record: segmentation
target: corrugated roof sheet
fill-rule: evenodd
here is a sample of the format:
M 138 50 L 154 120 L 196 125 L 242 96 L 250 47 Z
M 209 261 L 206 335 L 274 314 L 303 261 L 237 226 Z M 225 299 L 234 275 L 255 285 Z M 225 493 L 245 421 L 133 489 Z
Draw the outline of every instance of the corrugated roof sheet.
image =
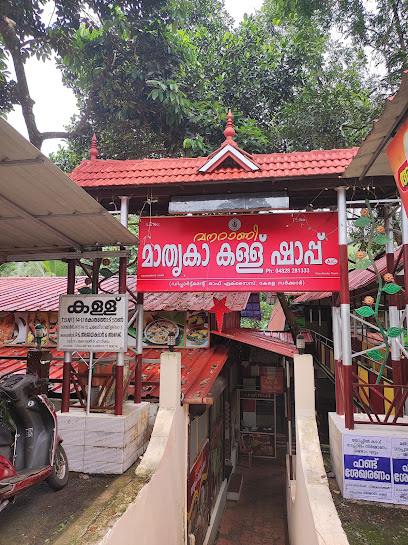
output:
M 145 293 L 144 310 L 208 310 L 214 306 L 213 297 L 220 299 L 226 297 L 226 306 L 232 311 L 242 311 L 246 306 L 251 293 L 228 293 L 230 292 L 206 293 Z
M 137 244 L 137 238 L 114 218 L 109 215 L 102 205 L 80 188 L 63 172 L 4 120 L 0 117 L 0 215 L 1 219 L 0 240 L 0 248 L 3 259 L 14 254 L 42 253 L 46 250 L 53 252 L 74 248 L 80 250 L 86 247 Z
M 12 312 L 19 311 L 57 311 L 59 304 L 59 294 L 66 294 L 67 282 L 66 277 L 0 277 L 0 311 Z M 209 310 L 213 305 L 213 296 L 220 298 L 227 296 L 227 307 L 234 311 L 239 311 L 245 308 L 250 294 L 246 293 L 149 293 L 145 294 L 144 310 Z M 114 276 L 103 281 L 102 288 L 108 292 L 117 293 L 118 287 L 118 277 Z M 136 275 L 128 275 L 127 284 L 131 292 L 136 293 Z M 76 277 L 75 291 L 85 285 L 85 277 Z
M 221 332 L 215 331 L 211 331 L 212 334 L 216 334 L 230 339 L 270 351 L 279 354 L 293 358 L 298 352 L 291 338 L 286 340 L 282 340 L 274 336 L 261 331 L 241 328 L 232 328 Z
M 181 391 L 184 397 L 184 403 L 195 403 L 199 402 L 211 404 L 211 397 L 208 395 L 228 356 L 228 347 L 219 345 L 206 349 L 184 349 L 180 350 L 181 356 Z M 160 356 L 161 350 L 157 349 L 143 349 L 143 359 L 142 376 L 143 386 L 142 397 L 150 397 L 159 398 L 160 364 Z
M 6 357 L 25 358 L 29 349 L 28 347 L 18 346 L 8 347 L 0 347 L 0 376 L 8 372 L 15 371 L 25 370 L 26 366 L 26 361 L 21 359 L 2 359 L 2 357 Z M 63 361 L 54 361 L 51 362 L 50 369 L 50 376 L 51 382 L 54 380 L 62 380 L 63 372 Z M 62 388 L 61 383 L 55 383 L 51 385 L 51 390 L 55 393 L 61 393 Z M 54 357 L 59 357 L 63 358 L 64 354 L 63 352 L 59 352 L 54 348 L 48 349 L 51 351 Z M 73 365 L 75 368 L 77 364 L 74 361 Z
M 286 323 L 286 318 L 282 307 L 280 301 L 276 299 L 272 310 L 268 327 L 269 330 L 278 331 L 283 331 Z
M 221 167 L 210 173 L 200 173 L 199 169 L 206 163 L 207 158 L 174 158 L 131 160 L 85 160 L 69 175 L 80 187 L 99 187 L 145 185 L 217 181 L 241 179 L 288 178 L 329 175 L 342 175 L 345 169 L 357 152 L 358 148 L 302 152 L 265 154 L 255 154 L 251 156 L 261 170 L 248 172 L 240 167 Z
M 181 380 L 181 391 L 184 396 L 184 403 L 195 403 L 200 402 L 210 404 L 211 400 L 209 392 L 221 370 L 228 356 L 228 348 L 224 346 L 216 346 L 208 349 L 200 349 L 180 350 L 182 367 Z M 159 398 L 160 360 L 161 349 L 143 349 L 142 382 L 142 397 Z M 0 351 L 0 376 L 11 371 L 24 370 L 26 365 L 25 360 L 3 360 L 1 356 L 16 357 L 25 357 L 28 351 L 28 347 L 2 347 Z M 63 361 L 52 361 L 50 367 L 50 380 L 61 380 L 63 375 Z M 52 392 L 61 394 L 61 383 L 52 385 Z M 54 357 L 63 357 L 63 352 L 59 352 L 54 348 L 50 348 Z M 134 354 L 131 350 L 126 354 L 131 357 L 131 366 L 133 369 Z M 114 356 L 114 354 L 104 353 L 103 357 Z
M 368 269 L 364 270 L 354 269 L 349 272 L 349 291 L 352 292 L 368 285 L 372 282 L 376 280 L 376 274 Z M 309 292 L 297 297 L 294 301 L 294 303 L 302 303 L 315 300 L 319 300 L 324 298 L 331 297 L 332 292 Z M 387 271 L 386 254 L 375 262 L 380 274 L 383 275 Z M 399 246 L 394 252 L 394 264 L 396 263 L 402 250 Z
M 371 131 L 363 141 L 358 152 L 344 172 L 343 177 L 346 178 L 361 177 L 364 172 L 368 169 L 365 176 L 393 176 L 392 170 L 386 152 L 386 148 L 388 143 L 393 137 L 398 126 L 405 118 L 407 114 L 408 94 L 408 71 L 404 71 L 401 76 L 401 83 L 399 88 L 395 95 L 386 100 L 384 108 L 378 120 L 375 120 Z M 367 167 L 373 162 L 370 168 Z

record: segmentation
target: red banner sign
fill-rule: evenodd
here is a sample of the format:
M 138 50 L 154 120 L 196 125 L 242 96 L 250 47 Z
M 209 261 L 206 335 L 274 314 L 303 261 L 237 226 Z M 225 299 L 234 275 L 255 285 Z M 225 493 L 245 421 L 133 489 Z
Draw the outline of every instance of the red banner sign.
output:
M 283 368 L 267 368 L 267 374 L 260 377 L 260 387 L 261 393 L 282 394 L 284 393 L 284 379 Z
M 403 204 L 408 215 L 408 120 L 406 120 L 396 134 L 386 149 L 388 157 L 401 198 Z
M 271 214 L 219 216 L 141 218 L 140 223 L 140 241 L 137 290 L 141 292 L 181 291 L 196 292 L 223 292 L 228 291 L 249 292 L 283 292 L 340 291 L 339 253 L 337 228 L 337 214 L 332 212 L 322 213 Z

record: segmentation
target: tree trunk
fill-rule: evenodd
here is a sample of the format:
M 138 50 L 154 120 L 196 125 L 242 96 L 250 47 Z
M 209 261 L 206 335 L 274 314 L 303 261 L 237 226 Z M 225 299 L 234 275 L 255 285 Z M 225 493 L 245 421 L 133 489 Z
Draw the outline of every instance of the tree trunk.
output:
M 4 16 L 0 18 L 0 33 L 3 37 L 4 43 L 12 58 L 16 75 L 19 102 L 21 106 L 29 137 L 30 142 L 41 150 L 43 139 L 37 127 L 33 110 L 34 100 L 31 98 L 27 82 L 23 58 L 21 52 L 20 43 L 14 28 L 15 23 L 10 19 Z

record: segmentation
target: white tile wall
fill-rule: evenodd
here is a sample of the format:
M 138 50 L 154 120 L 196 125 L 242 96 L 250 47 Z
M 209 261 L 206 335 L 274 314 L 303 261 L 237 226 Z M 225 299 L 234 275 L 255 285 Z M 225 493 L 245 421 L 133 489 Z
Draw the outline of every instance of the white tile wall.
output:
M 59 432 L 63 439 L 63 445 L 67 454 L 70 470 L 87 473 L 107 473 L 120 474 L 127 470 L 137 459 L 146 450 L 150 435 L 149 425 L 150 409 L 150 404 L 145 402 L 138 404 L 127 402 L 124 406 L 123 416 L 103 413 L 91 413 L 88 417 L 83 409 L 70 409 L 69 413 L 58 413 Z

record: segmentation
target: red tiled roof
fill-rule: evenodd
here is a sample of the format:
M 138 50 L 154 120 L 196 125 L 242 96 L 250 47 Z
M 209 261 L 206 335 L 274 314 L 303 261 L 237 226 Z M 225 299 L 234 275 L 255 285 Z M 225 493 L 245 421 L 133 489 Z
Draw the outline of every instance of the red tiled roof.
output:
M 85 160 L 69 175 L 80 187 L 102 187 L 181 183 L 232 180 L 243 179 L 286 178 L 331 175 L 341 175 L 357 152 L 358 148 L 300 152 L 264 154 L 255 154 L 251 156 L 261 170 L 248 172 L 242 168 L 236 167 L 221 167 L 210 173 L 200 173 L 199 169 L 206 163 L 208 158 L 174 158 L 131 160 Z
M 366 270 L 354 269 L 349 272 L 349 291 L 351 292 L 366 286 L 376 280 L 376 274 L 367 269 Z M 301 295 L 294 300 L 294 303 L 302 303 L 315 300 L 319 300 L 324 298 L 331 297 L 332 292 L 310 292 Z M 375 262 L 380 275 L 384 275 L 387 270 L 386 254 Z M 401 251 L 401 247 L 398 247 L 394 252 L 394 266 L 398 259 Z
M 59 294 L 66 294 L 67 282 L 66 277 L 0 277 L 0 311 L 16 312 L 21 311 L 58 311 L 59 303 Z M 209 310 L 213 305 L 213 295 L 219 298 L 227 296 L 227 307 L 234 311 L 245 309 L 250 293 L 244 293 L 150 293 L 145 293 L 144 310 Z M 108 292 L 117 293 L 118 287 L 118 276 L 104 280 L 101 287 Z M 126 285 L 136 294 L 136 275 L 128 275 Z M 85 277 L 76 277 L 75 290 L 85 285 Z

